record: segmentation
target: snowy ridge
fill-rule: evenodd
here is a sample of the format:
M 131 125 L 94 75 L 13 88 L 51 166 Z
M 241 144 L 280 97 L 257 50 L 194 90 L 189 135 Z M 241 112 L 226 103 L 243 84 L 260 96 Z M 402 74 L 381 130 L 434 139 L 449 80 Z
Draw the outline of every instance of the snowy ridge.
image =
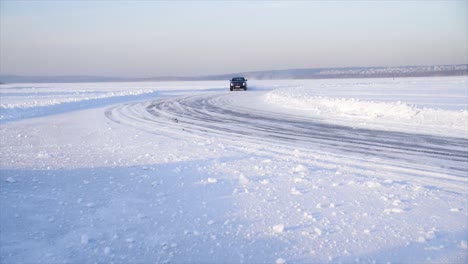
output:
M 367 101 L 354 98 L 336 98 L 318 95 L 317 90 L 310 87 L 288 87 L 273 90 L 267 93 L 264 99 L 267 103 L 275 105 L 279 107 L 298 110 L 310 116 L 329 122 L 365 128 L 377 128 L 381 129 L 434 134 L 463 137 L 468 138 L 466 129 L 468 126 L 468 110 L 452 111 L 448 110 L 420 107 L 399 101 L 393 102 L 389 102 Z M 392 123 L 392 127 L 387 125 Z
M 62 84 L 26 84 L 16 85 L 12 84 L 0 86 L 0 96 L 5 99 L 0 100 L 0 109 L 29 108 L 48 106 L 84 101 L 95 100 L 117 97 L 134 96 L 149 93 L 154 93 L 154 89 L 150 87 L 133 87 L 129 89 L 128 84 L 103 84 L 99 87 L 95 84 Z
M 51 94 L 40 96 L 41 95 L 36 95 L 33 100 L 27 100 L 22 102 L 10 103 L 1 103 L 0 108 L 8 109 L 19 108 L 29 108 L 45 106 L 49 106 L 67 103 L 85 101 L 117 97 L 131 96 L 140 95 L 148 93 L 153 93 L 153 90 L 133 90 L 129 91 L 102 92 L 76 91 L 73 97 L 70 96 L 70 94 L 63 94 L 63 96 L 55 94 Z

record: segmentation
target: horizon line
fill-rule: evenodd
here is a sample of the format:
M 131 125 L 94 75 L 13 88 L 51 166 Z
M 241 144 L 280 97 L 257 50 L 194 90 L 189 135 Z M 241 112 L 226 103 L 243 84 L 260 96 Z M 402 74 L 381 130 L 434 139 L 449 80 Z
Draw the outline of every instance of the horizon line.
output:
M 239 71 L 236 72 L 222 73 L 217 74 L 213 73 L 208 74 L 188 75 L 158 75 L 134 77 L 130 76 L 101 75 L 75 74 L 46 75 L 23 74 L 9 73 L 0 73 L 0 77 L 26 77 L 31 78 L 64 77 L 87 78 L 93 77 L 96 78 L 103 78 L 126 79 L 139 79 L 162 78 L 202 78 L 220 76 L 228 75 L 245 74 L 249 73 L 252 74 L 266 72 L 279 72 L 283 71 L 306 70 L 338 69 L 349 69 L 372 68 L 400 68 L 423 67 L 450 66 L 461 66 L 468 65 L 468 61 L 467 63 L 455 64 L 431 64 L 411 65 L 389 66 L 348 66 L 326 67 L 316 67 L 294 68 L 271 69 L 263 70 Z

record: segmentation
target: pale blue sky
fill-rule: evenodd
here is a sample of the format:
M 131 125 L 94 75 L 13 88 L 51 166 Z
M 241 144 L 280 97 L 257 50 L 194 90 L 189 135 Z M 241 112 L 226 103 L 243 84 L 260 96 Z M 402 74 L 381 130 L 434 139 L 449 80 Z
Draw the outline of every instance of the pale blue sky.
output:
M 16 1 L 0 0 L 0 74 L 43 75 L 98 75 L 131 77 L 200 75 L 260 70 L 327 67 L 456 64 L 468 63 L 468 1 L 83 1 Z

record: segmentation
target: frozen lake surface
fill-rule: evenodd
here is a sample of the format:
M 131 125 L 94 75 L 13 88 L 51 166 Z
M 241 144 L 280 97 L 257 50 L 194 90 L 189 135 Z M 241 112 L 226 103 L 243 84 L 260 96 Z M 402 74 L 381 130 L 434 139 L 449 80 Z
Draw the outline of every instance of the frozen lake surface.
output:
M 461 263 L 468 262 L 468 77 L 463 77 L 425 78 L 249 81 L 249 91 L 229 92 L 227 81 L 192 82 L 42 84 L 9 84 L 0 86 L 1 165 L 0 170 L 0 259 L 6 263 L 172 262 L 251 263 L 398 262 Z

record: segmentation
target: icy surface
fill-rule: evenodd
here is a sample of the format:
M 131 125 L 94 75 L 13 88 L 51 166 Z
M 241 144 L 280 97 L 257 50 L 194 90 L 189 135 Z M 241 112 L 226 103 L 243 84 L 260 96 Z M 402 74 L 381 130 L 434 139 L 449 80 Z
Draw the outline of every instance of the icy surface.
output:
M 468 259 L 468 179 L 468 133 L 467 118 L 468 90 L 466 77 L 436 78 L 325 80 L 249 81 L 248 92 L 228 92 L 227 82 L 48 84 L 0 85 L 1 166 L 0 171 L 0 257 L 1 263 L 170 263 L 225 263 L 324 263 L 328 262 L 395 263 L 466 263 Z

